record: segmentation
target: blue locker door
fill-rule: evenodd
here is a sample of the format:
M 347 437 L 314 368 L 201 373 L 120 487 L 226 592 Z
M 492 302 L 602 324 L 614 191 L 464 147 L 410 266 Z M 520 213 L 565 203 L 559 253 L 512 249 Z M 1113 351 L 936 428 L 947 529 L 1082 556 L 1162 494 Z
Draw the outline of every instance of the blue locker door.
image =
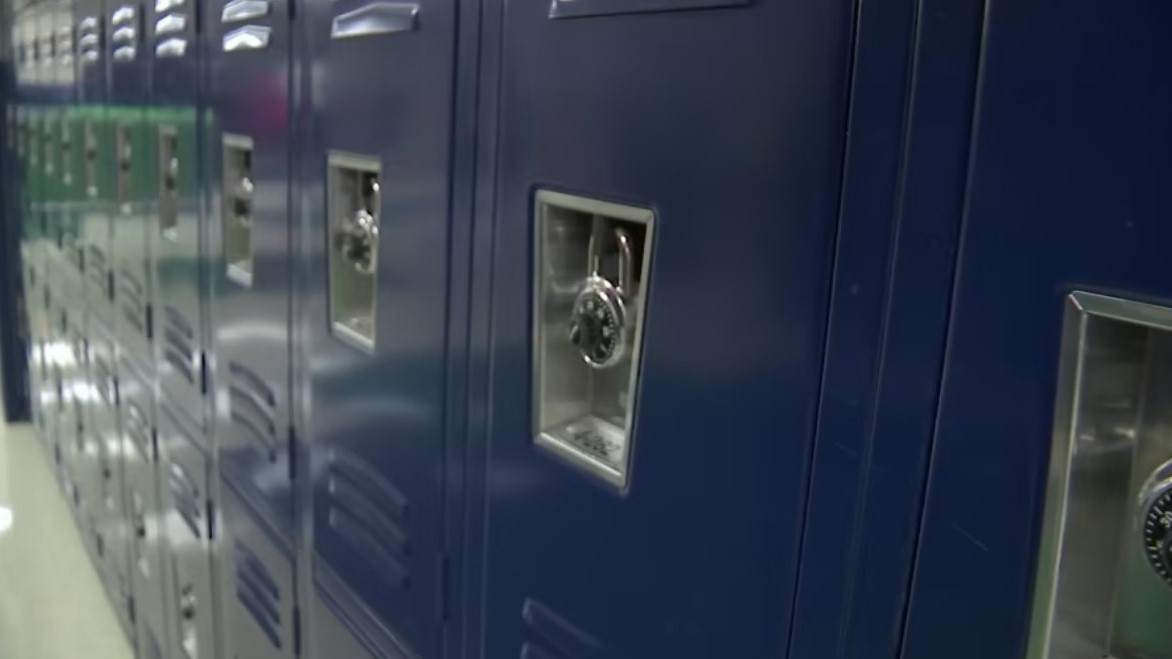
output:
M 159 407 L 160 493 L 169 551 L 163 562 L 170 585 L 163 613 L 170 620 L 172 645 L 167 656 L 177 659 L 216 659 L 216 604 L 212 566 L 210 506 L 212 463 L 203 433 L 189 418 L 162 401 Z
M 80 240 L 84 255 L 86 308 L 91 322 L 100 323 L 106 330 L 113 330 L 114 323 L 112 273 L 113 255 L 111 218 L 114 211 L 114 138 L 108 118 L 109 53 L 104 45 L 108 38 L 106 11 L 102 0 L 78 0 L 75 12 L 78 56 L 80 141 L 75 146 L 78 153 L 80 171 L 77 176 L 81 199 Z
M 157 301 L 156 333 L 157 365 L 160 391 L 202 431 L 205 426 L 204 401 L 205 290 L 204 283 L 204 226 L 201 221 L 198 98 L 200 88 L 197 21 L 198 3 L 192 0 L 182 3 L 155 3 L 149 19 L 152 103 L 150 128 L 156 148 L 157 212 L 149 221 L 147 229 L 151 243 Z
M 440 657 L 444 552 L 444 420 L 448 287 L 456 5 L 453 0 L 425 3 L 344 2 L 307 4 L 304 23 L 307 88 L 304 150 L 306 245 L 304 317 L 310 403 L 305 434 L 312 455 L 315 598 L 311 615 L 322 639 L 340 635 L 338 623 L 362 630 L 380 653 Z M 328 656 L 328 646 L 315 651 Z
M 482 610 L 485 657 L 780 657 L 785 655 L 823 345 L 837 213 L 853 3 L 846 2 L 639 2 L 521 0 L 504 3 L 494 210 L 477 221 L 494 224 L 491 294 L 485 588 Z M 602 366 L 572 381 L 562 380 L 533 350 L 605 332 L 610 325 L 571 324 L 571 305 L 591 272 L 622 270 L 574 251 L 577 265 L 557 261 L 562 244 L 588 247 L 573 223 L 585 217 L 591 252 L 603 217 L 620 226 L 638 211 L 647 225 L 639 295 L 645 300 L 641 345 L 636 339 L 638 379 L 612 402 L 627 412 L 626 461 L 616 459 L 619 441 L 586 427 L 549 440 L 542 419 L 564 415 L 558 404 L 601 389 L 607 351 L 577 354 Z M 574 274 L 574 279 L 552 279 L 553 271 Z
M 159 456 L 154 383 L 124 354 L 119 363 L 120 422 L 123 435 L 124 483 L 127 502 L 130 549 L 132 595 L 136 613 L 136 634 L 135 645 L 138 656 L 147 659 L 165 658 L 169 647 L 170 597 L 168 590 L 169 549 L 165 522 L 167 518 L 159 485 Z
M 231 479 L 253 511 L 272 525 L 288 543 L 294 542 L 290 450 L 290 216 L 288 202 L 289 157 L 289 20 L 285 1 L 215 0 L 205 4 L 205 22 L 209 27 L 208 122 L 204 136 L 210 245 L 214 258 L 209 260 L 214 297 L 214 345 L 216 354 L 217 430 L 222 472 Z
M 222 656 L 226 659 L 285 659 L 298 656 L 298 625 L 296 618 L 295 562 L 293 549 L 288 539 L 275 533 L 271 525 L 257 517 L 232 481 L 223 480 L 219 489 L 223 532 L 218 541 L 217 558 L 220 573 L 218 605 L 222 632 Z
M 101 474 L 99 498 L 95 501 L 95 532 L 103 549 L 104 561 L 102 575 L 120 621 L 131 637 L 133 629 L 130 609 L 131 605 L 129 516 L 125 485 L 123 451 L 125 447 L 119 422 L 119 389 L 116 375 L 117 371 L 116 349 L 112 335 L 109 330 L 100 326 L 90 326 L 88 343 L 90 379 L 94 395 L 89 412 L 89 429 L 98 442 L 98 461 Z
M 143 368 L 154 372 L 152 286 L 148 262 L 150 253 L 147 226 L 157 206 L 153 195 L 156 154 L 154 137 L 147 123 L 145 108 L 149 94 L 149 58 L 146 53 L 144 9 L 143 2 L 132 1 L 111 3 L 106 6 L 109 35 L 106 46 L 110 64 L 110 101 L 109 116 L 114 145 L 114 161 L 108 165 L 114 172 L 113 258 L 116 317 L 116 334 L 121 348 Z
M 1078 290 L 1169 306 L 1172 296 L 1165 246 L 1172 243 L 1172 199 L 1167 192 L 1172 169 L 1172 95 L 1166 62 L 1172 61 L 1172 6 L 1145 1 L 1124 8 L 1106 0 L 989 2 L 985 14 L 979 95 L 974 125 L 969 185 L 940 406 L 903 655 L 907 659 L 1026 658 L 1036 575 L 1055 568 L 1039 558 L 1052 446 L 1065 422 L 1058 399 L 1071 397 L 1058 378 L 1067 295 Z M 1077 437 L 1078 446 L 1129 460 L 1128 442 L 1110 442 L 1109 427 Z M 1080 612 L 1082 624 L 1056 631 L 1055 639 L 1092 630 L 1096 614 L 1093 608 Z M 1071 652 L 1031 653 L 1030 657 L 1105 656 L 1104 647 L 1089 647 Z M 1167 630 L 1167 607 L 1153 605 L 1154 630 Z M 1167 404 L 1153 397 L 1148 407 L 1166 418 Z M 1166 360 L 1146 377 L 1167 379 Z M 1121 430 L 1142 438 L 1143 429 L 1122 421 Z M 1119 657 L 1158 656 L 1164 653 L 1111 653 Z M 1134 520 L 1122 513 L 1111 520 L 1130 527 Z M 1121 386 L 1117 403 L 1131 400 Z M 1073 561 L 1062 573 L 1081 572 Z M 1045 629 L 1045 620 L 1038 620 L 1032 631 Z M 1105 527 L 1098 537 L 1113 539 Z M 1161 352 L 1152 341 L 1153 359 Z

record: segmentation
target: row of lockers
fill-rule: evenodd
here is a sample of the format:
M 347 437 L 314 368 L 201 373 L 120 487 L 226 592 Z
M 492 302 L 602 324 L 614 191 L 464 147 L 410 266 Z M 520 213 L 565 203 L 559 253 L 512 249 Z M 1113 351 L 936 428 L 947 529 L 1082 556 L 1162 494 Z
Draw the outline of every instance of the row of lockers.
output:
M 144 659 L 749 657 L 807 659 L 1164 657 L 1172 646 L 1140 611 L 1167 611 L 1172 548 L 1118 521 L 1163 510 L 1164 423 L 1157 410 L 1163 337 L 1172 326 L 1161 246 L 1172 243 L 1165 181 L 1172 161 L 1166 8 L 1153 5 L 1124 15 L 1102 2 L 715 0 L 334 0 L 48 0 L 11 10 L 12 84 L 5 126 L 4 221 L 18 225 L 34 421 L 135 653 Z M 1126 470 L 1102 459 L 1137 454 Z

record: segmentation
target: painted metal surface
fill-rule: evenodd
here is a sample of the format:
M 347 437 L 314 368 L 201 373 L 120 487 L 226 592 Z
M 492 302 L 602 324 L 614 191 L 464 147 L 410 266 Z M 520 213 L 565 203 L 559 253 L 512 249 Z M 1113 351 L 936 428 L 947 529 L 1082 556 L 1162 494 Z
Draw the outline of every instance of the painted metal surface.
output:
M 453 139 L 457 6 L 452 0 L 426 4 L 346 2 L 307 4 L 301 14 L 305 79 L 301 180 L 305 241 L 302 304 L 307 409 L 304 427 L 312 485 L 313 587 L 307 616 L 318 637 L 317 654 L 329 654 L 324 642 L 357 629 L 373 656 L 442 656 L 446 561 L 444 460 L 449 429 L 445 429 Z M 347 177 L 379 186 L 364 202 L 377 227 L 372 271 L 333 249 L 348 218 L 340 214 L 348 198 Z M 332 318 L 331 295 L 366 295 L 362 341 L 338 328 L 347 318 Z M 395 61 L 403 65 L 372 68 L 370 61 Z
M 207 292 L 204 273 L 205 232 L 201 214 L 200 86 L 199 53 L 196 15 L 201 3 L 188 0 L 176 6 L 158 1 L 147 7 L 147 38 L 143 44 L 151 69 L 151 107 L 148 117 L 155 150 L 146 156 L 155 159 L 157 211 L 146 227 L 150 243 L 155 304 L 156 363 L 160 393 L 174 403 L 173 409 L 193 421 L 202 439 L 206 432 L 205 394 L 207 386 L 205 369 Z
M 928 454 L 931 445 L 967 166 L 981 17 L 979 3 L 948 3 L 949 11 L 938 10 L 943 4 L 899 2 L 864 3 L 859 16 L 848 145 L 832 307 L 801 570 L 790 658 L 897 657 L 902 641 L 907 591 L 918 532 Z
M 903 656 L 909 659 L 1025 656 L 1034 571 L 1040 528 L 1057 382 L 1064 297 L 1075 288 L 1165 304 L 1171 297 L 1162 249 L 1172 238 L 1167 180 L 1172 169 L 1172 100 L 1164 64 L 1172 54 L 1166 28 L 1172 19 L 1168 6 L 1147 2 L 1122 12 L 1116 3 L 1088 0 L 1062 4 L 1033 0 L 987 4 L 981 61 L 981 80 L 958 274 L 928 493 Z
M 762 3 L 735 10 L 551 20 L 548 3 L 518 1 L 501 6 L 500 106 L 493 138 L 499 151 L 491 209 L 477 218 L 491 227 L 492 260 L 478 274 L 477 298 L 488 298 L 487 486 L 483 597 L 467 602 L 480 615 L 483 646 L 470 648 L 470 656 L 781 656 L 785 650 L 817 397 L 837 212 L 852 17 L 849 3 Z M 532 444 L 530 353 L 533 194 L 540 187 L 652 207 L 656 214 L 656 252 L 652 263 L 630 485 L 618 492 L 540 451 Z
M 224 51 L 223 40 L 239 23 L 224 23 L 225 3 L 208 1 L 204 7 L 208 36 L 208 91 L 205 137 L 209 238 L 214 254 L 209 266 L 213 296 L 217 436 L 224 478 L 232 480 L 253 511 L 292 547 L 294 529 L 290 376 L 291 277 L 289 185 L 291 151 L 289 65 L 291 35 L 286 3 L 278 2 L 254 21 L 273 30 L 268 48 L 256 51 Z M 246 219 L 237 216 L 234 197 L 242 181 L 225 179 L 226 138 L 232 145 L 250 144 L 248 171 L 252 191 Z M 239 221 L 249 222 L 249 276 L 237 275 L 224 253 L 225 227 Z

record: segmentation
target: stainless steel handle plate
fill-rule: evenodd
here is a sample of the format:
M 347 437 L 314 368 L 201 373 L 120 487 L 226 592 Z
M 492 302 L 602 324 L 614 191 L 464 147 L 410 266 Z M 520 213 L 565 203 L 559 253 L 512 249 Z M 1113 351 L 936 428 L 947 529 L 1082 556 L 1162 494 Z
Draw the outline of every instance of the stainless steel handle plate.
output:
M 331 27 L 331 39 L 344 39 L 416 31 L 418 27 L 420 8 L 418 4 L 394 2 L 374 2 L 357 9 L 339 15 L 334 18 Z

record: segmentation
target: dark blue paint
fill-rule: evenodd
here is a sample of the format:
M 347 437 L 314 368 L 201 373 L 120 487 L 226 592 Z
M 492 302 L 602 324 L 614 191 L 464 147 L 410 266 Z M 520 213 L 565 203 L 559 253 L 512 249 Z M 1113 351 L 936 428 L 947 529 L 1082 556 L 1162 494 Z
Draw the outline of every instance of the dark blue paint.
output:
M 1172 44 L 1167 37 L 1172 7 L 1149 1 L 1124 8 L 1104 0 L 993 2 L 988 4 L 981 63 L 981 81 L 966 212 L 939 419 L 904 653 L 906 659 L 1022 657 L 1027 639 L 1035 560 L 1051 434 L 1063 299 L 1070 290 L 1085 289 L 1159 301 L 1172 299 L 1164 252 L 1172 237 L 1172 201 L 1166 191 L 1172 168 L 1172 89 L 1166 82 Z
M 901 644 L 906 597 L 917 532 L 928 448 L 931 440 L 965 177 L 980 15 L 976 2 L 944 12 L 931 3 L 862 6 L 853 102 L 856 115 L 848 157 L 831 329 L 806 537 L 792 657 L 892 657 Z
M 479 296 L 489 296 L 487 350 L 488 404 L 485 456 L 488 471 L 485 507 L 484 596 L 476 603 L 484 640 L 471 656 L 516 656 L 528 642 L 548 650 L 564 634 L 579 639 L 562 652 L 576 656 L 648 657 L 779 656 L 785 652 L 821 358 L 841 165 L 851 21 L 850 3 L 762 3 L 741 9 L 549 21 L 547 2 L 533 0 L 490 7 L 503 13 L 499 69 L 500 95 L 497 124 L 483 140 L 499 148 L 489 210 L 477 222 L 493 226 L 491 262 L 481 264 Z M 532 445 L 530 364 L 532 196 L 542 186 L 651 206 L 657 214 L 631 486 L 619 495 Z

